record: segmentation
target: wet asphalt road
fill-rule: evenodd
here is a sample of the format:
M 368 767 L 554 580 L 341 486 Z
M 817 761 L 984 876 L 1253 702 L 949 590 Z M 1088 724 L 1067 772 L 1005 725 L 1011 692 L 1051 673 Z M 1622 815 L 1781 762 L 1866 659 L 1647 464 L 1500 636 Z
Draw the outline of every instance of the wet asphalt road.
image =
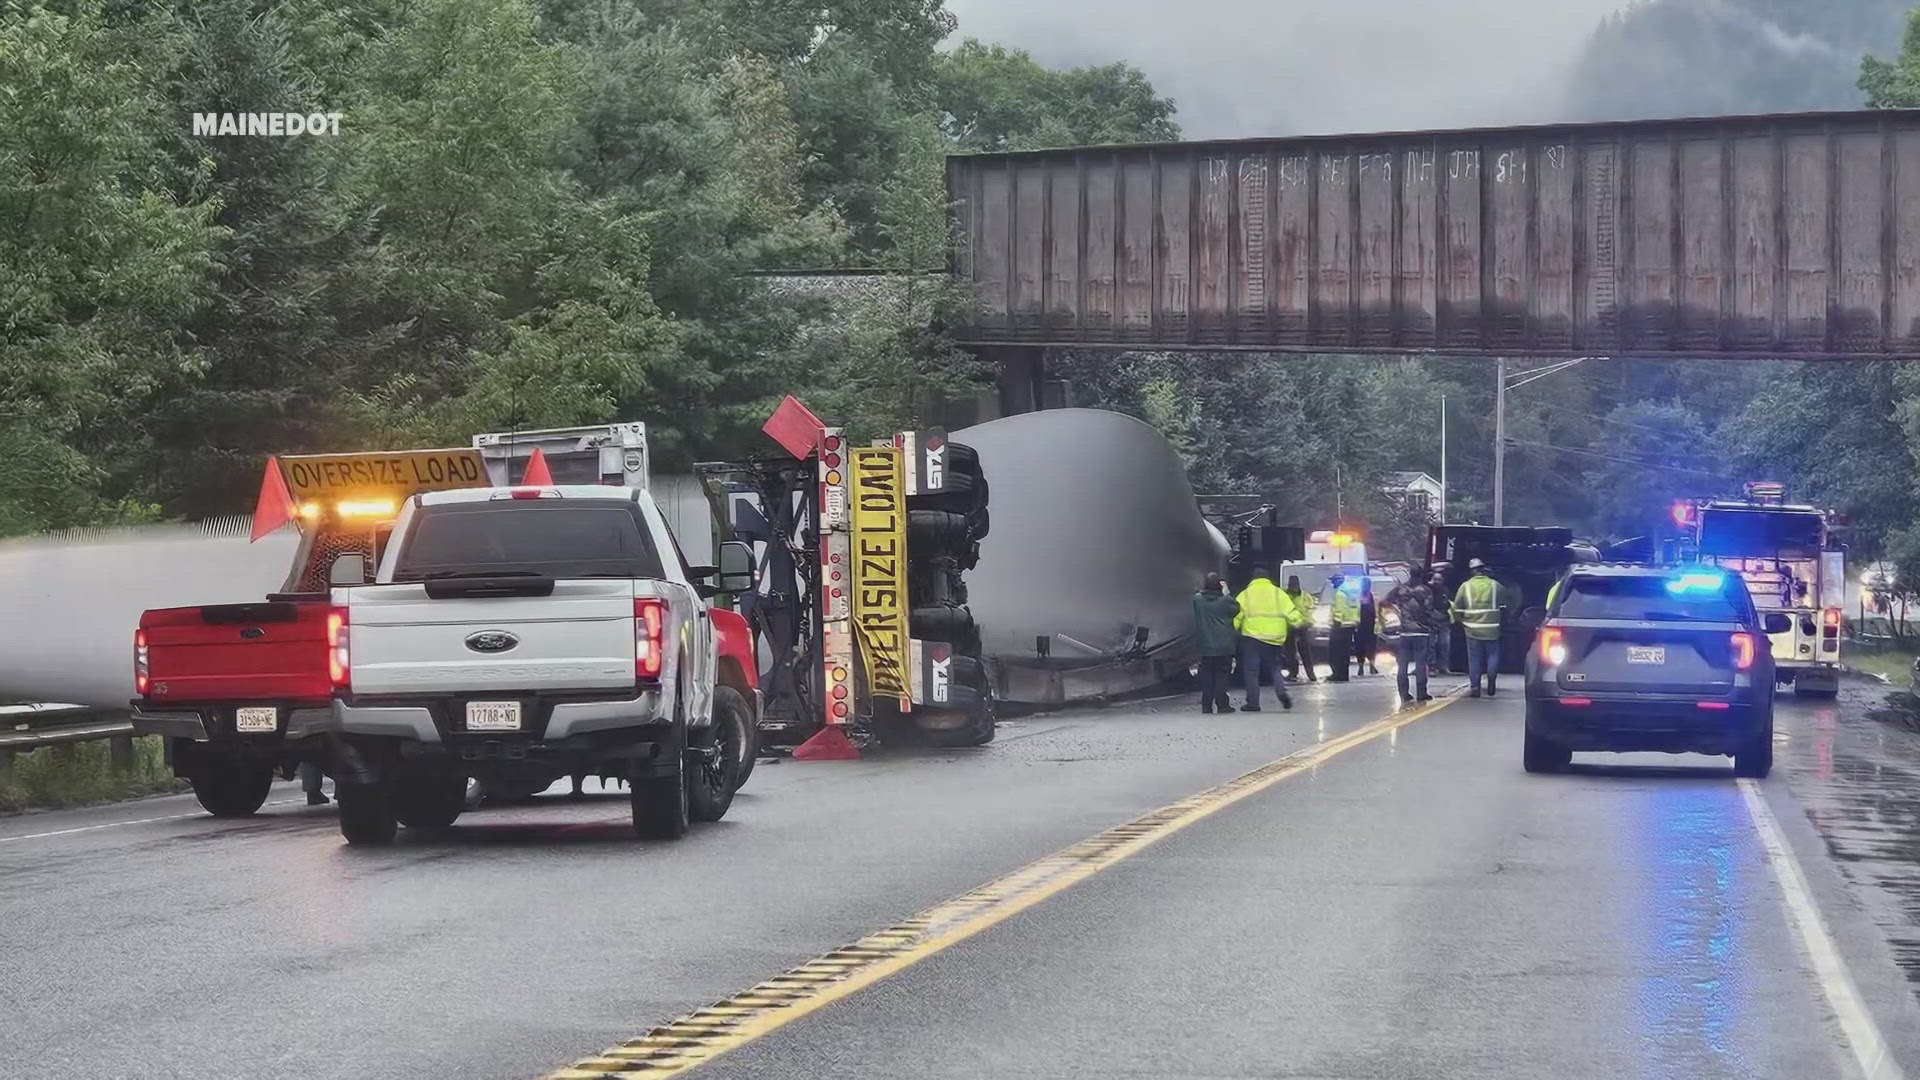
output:
M 451 838 L 407 838 L 389 850 L 346 849 L 329 811 L 282 801 L 251 822 L 213 822 L 180 797 L 0 820 L 0 1076 L 528 1076 L 596 1051 L 1114 825 L 1385 714 L 1386 679 L 1306 692 L 1295 712 L 1203 718 L 1176 702 L 1025 719 L 983 751 L 890 755 L 852 764 L 764 764 L 726 821 L 668 846 L 628 839 L 624 797 L 552 798 L 466 816 Z M 1850 1076 L 1855 1069 L 1742 795 L 1719 759 L 1640 756 L 1549 778 L 1519 770 L 1519 702 L 1462 701 L 1243 800 L 1035 907 L 699 1069 L 697 1076 L 1049 1077 Z M 1778 771 L 1761 787 L 1870 1015 L 1910 1074 L 1920 1076 L 1920 895 L 1920 737 L 1863 718 L 1868 697 L 1851 690 L 1839 705 L 1782 704 Z

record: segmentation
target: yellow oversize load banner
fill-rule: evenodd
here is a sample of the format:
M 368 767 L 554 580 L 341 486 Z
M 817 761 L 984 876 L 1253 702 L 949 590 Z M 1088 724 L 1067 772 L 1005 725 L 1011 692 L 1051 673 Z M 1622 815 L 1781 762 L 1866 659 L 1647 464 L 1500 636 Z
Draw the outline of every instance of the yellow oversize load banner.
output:
M 851 503 L 853 614 L 870 691 L 875 695 L 898 698 L 903 709 L 911 709 L 910 669 L 907 660 L 909 642 L 906 585 L 907 562 L 906 535 L 907 512 L 901 450 L 894 447 L 851 448 Z
M 381 495 L 401 498 L 419 492 L 486 486 L 489 482 L 480 451 L 471 447 L 446 449 L 340 454 L 283 456 L 278 460 L 291 496 L 297 504 L 324 497 Z

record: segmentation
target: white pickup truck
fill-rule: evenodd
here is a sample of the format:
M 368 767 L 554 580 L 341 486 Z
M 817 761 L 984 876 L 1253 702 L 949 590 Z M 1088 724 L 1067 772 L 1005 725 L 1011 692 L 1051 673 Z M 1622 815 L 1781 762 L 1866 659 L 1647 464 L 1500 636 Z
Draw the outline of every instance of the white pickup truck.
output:
M 467 778 L 534 791 L 563 776 L 592 774 L 629 783 L 633 826 L 644 838 L 678 838 L 693 820 L 719 820 L 751 760 L 759 700 L 745 623 L 731 612 L 708 609 L 707 597 L 753 588 L 752 552 L 743 544 L 722 545 L 718 567 L 690 567 L 648 492 L 601 485 L 465 489 L 414 495 L 402 509 L 373 583 L 336 588 L 333 668 L 341 830 L 351 844 L 392 840 L 398 823 L 422 829 L 449 826 L 463 809 Z

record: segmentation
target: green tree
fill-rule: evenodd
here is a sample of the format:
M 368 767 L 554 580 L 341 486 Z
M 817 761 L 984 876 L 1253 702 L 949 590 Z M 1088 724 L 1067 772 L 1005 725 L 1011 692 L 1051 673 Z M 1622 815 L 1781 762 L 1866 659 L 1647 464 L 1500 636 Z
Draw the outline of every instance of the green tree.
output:
M 1125 62 L 1055 71 L 1039 65 L 1024 51 L 986 45 L 970 37 L 940 58 L 936 83 L 947 135 L 960 149 L 992 151 L 1098 144 L 1168 141 L 1180 138 L 1173 100 L 1158 95 L 1143 73 Z
M 173 329 L 207 302 L 217 270 L 216 250 L 223 237 L 212 202 L 184 206 L 169 194 L 166 156 L 154 133 L 162 128 L 159 88 L 143 61 L 180 45 L 171 21 L 158 14 L 131 31 L 108 27 L 96 2 L 54 8 L 10 5 L 0 16 L 0 269 L 0 462 L 0 531 L 74 525 L 113 517 L 120 500 L 107 486 L 111 450 L 127 448 L 125 406 L 193 368 L 194 359 L 176 344 Z
M 1858 86 L 1865 96 L 1868 108 L 1920 108 L 1920 8 L 1908 14 L 1902 48 L 1894 61 L 1883 60 L 1873 55 L 1866 55 L 1862 60 Z

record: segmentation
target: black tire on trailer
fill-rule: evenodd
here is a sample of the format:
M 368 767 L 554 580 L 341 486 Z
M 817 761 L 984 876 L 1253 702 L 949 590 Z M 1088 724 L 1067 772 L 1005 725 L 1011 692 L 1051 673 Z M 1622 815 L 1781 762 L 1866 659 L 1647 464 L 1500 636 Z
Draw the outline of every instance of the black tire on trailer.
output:
M 209 768 L 198 770 L 189 778 L 197 800 L 210 815 L 220 818 L 234 818 L 252 816 L 264 803 L 274 781 L 272 762 L 208 761 Z
M 909 509 L 907 530 L 908 550 L 914 557 L 956 555 L 964 552 L 972 539 L 969 518 L 963 513 L 956 513 L 943 510 Z
M 955 686 L 964 686 L 978 690 L 987 686 L 986 672 L 984 663 L 978 656 L 964 655 L 954 655 L 951 660 L 950 675 Z
M 964 515 L 973 513 L 985 504 L 985 482 L 965 473 L 950 472 L 943 490 L 933 493 L 910 496 L 907 502 L 910 510 L 942 510 Z
M 689 786 L 685 755 L 677 736 L 664 754 L 667 775 L 647 775 L 630 779 L 630 805 L 633 828 L 642 839 L 671 840 L 684 836 L 689 827 Z
M 740 783 L 739 763 L 752 726 L 751 710 L 744 697 L 731 687 L 722 685 L 715 690 L 712 728 L 701 736 L 703 745 L 687 756 L 688 811 L 691 821 L 712 822 L 721 820 L 729 808 Z M 703 752 L 710 746 L 714 752 Z
M 336 789 L 341 835 L 350 844 L 373 845 L 390 843 L 396 835 L 398 823 L 387 787 L 384 783 L 357 783 L 337 782 Z
M 982 471 L 977 450 L 968 444 L 948 442 L 947 446 L 946 467 L 950 473 L 962 473 L 975 477 L 982 476 Z
M 973 653 L 978 651 L 979 637 L 978 629 L 968 609 L 961 605 L 919 605 L 910 611 L 910 632 L 912 637 L 928 641 L 939 641 L 951 644 L 961 653 Z
M 450 827 L 465 809 L 468 790 L 465 774 L 447 771 L 423 772 L 398 777 L 391 799 L 393 814 L 397 821 L 411 829 L 434 830 Z

